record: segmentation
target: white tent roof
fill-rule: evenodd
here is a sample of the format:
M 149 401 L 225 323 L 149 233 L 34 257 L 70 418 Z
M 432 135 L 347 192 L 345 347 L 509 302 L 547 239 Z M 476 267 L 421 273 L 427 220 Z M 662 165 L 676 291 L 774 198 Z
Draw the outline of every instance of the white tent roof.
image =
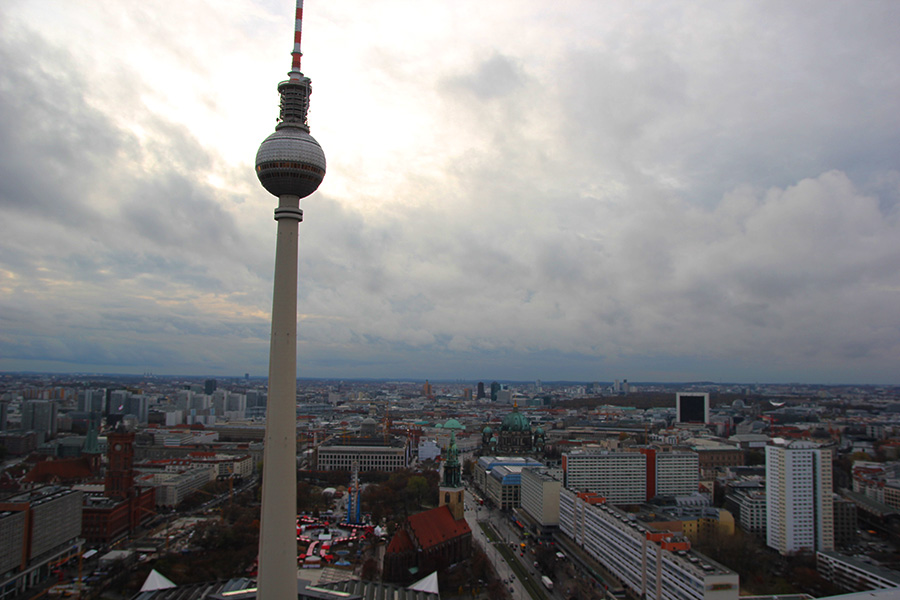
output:
M 436 571 L 411 585 L 406 589 L 417 591 L 427 592 L 437 594 L 439 594 L 437 571 Z
M 177 587 L 174 583 L 154 569 L 153 568 L 148 576 L 143 585 L 140 591 L 142 592 L 166 589 Z

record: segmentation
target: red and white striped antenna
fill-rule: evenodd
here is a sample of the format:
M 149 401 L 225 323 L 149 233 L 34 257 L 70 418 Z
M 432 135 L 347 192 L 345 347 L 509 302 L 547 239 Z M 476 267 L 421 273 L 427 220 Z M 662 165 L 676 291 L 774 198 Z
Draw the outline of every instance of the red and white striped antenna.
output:
M 301 45 L 302 27 L 303 5 L 303 0 L 297 0 L 296 7 L 295 23 L 294 44 L 292 54 L 292 68 L 289 74 L 291 80 L 297 80 L 302 77 L 301 68 L 301 60 L 302 56 Z

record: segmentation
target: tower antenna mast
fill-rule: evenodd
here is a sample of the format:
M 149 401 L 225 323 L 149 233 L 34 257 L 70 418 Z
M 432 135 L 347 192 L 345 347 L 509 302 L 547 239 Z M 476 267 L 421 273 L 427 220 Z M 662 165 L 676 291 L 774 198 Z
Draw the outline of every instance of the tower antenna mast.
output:
M 263 187 L 279 200 L 274 213 L 277 229 L 264 457 L 257 600 L 284 600 L 297 597 L 298 556 L 296 535 L 297 473 L 297 332 L 298 235 L 303 215 L 299 200 L 314 193 L 324 179 L 326 164 L 323 149 L 309 133 L 307 118 L 312 82 L 300 72 L 303 0 L 297 0 L 292 65 L 288 80 L 277 84 L 281 98 L 279 119 L 274 132 L 262 142 L 256 156 L 256 173 Z
M 292 80 L 303 76 L 301 70 L 301 62 L 302 54 L 301 47 L 302 27 L 303 5 L 303 0 L 297 0 L 295 19 L 294 44 L 292 52 L 292 68 L 289 74 Z

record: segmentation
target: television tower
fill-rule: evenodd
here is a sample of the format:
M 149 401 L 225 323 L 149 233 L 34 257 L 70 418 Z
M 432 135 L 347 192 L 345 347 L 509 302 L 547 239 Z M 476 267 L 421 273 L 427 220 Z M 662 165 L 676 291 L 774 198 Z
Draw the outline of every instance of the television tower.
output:
M 297 341 L 298 230 L 302 215 L 300 199 L 314 193 L 325 176 L 326 163 L 323 149 L 310 134 L 307 119 L 312 82 L 300 72 L 303 0 L 297 0 L 292 65 L 288 80 L 277 84 L 280 98 L 280 116 L 274 132 L 261 143 L 256 158 L 256 173 L 264 188 L 279 199 L 274 214 L 277 230 L 264 459 L 257 600 L 287 600 L 297 598 L 296 489 L 297 485 L 296 439 Z

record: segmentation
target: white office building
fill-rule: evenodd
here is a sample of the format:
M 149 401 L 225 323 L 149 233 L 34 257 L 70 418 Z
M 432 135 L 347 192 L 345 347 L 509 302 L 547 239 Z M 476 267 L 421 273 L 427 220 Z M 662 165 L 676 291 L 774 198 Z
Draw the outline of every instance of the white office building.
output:
M 546 468 L 529 467 L 521 470 L 521 478 L 520 503 L 522 509 L 543 534 L 557 527 L 559 523 L 559 501 L 562 485 L 560 472 L 555 476 Z
M 783 554 L 805 551 L 825 551 L 834 549 L 834 534 L 832 464 L 831 451 L 812 442 L 798 440 L 789 442 L 777 438 L 774 444 L 766 447 L 766 467 L 767 545 Z

